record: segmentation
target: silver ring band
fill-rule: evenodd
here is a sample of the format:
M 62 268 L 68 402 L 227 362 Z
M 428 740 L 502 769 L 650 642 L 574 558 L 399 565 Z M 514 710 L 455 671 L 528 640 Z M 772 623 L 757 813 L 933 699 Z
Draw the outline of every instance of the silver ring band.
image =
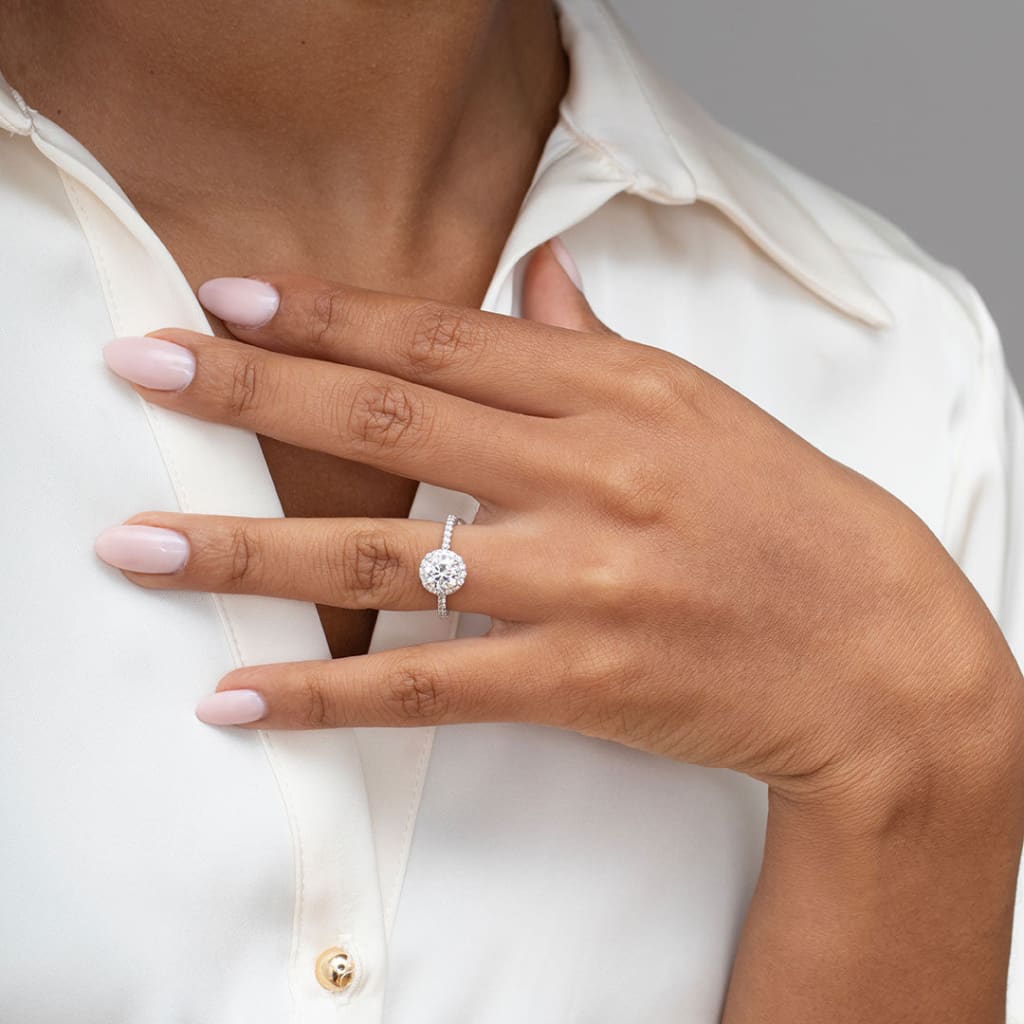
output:
M 419 574 L 422 585 L 429 592 L 437 596 L 437 607 L 438 615 L 443 618 L 448 616 L 447 596 L 461 588 L 465 581 L 467 574 L 465 563 L 460 555 L 451 550 L 451 542 L 454 529 L 457 524 L 464 524 L 464 520 L 453 514 L 446 517 L 441 547 L 427 553 L 420 563 Z

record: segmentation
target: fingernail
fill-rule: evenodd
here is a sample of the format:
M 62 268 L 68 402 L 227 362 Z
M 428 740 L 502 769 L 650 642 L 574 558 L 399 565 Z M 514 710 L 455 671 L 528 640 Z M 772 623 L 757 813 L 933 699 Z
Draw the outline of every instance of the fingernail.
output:
M 193 353 L 184 347 L 162 339 L 146 337 L 121 337 L 108 342 L 103 349 L 104 359 L 111 370 L 127 380 L 152 389 L 171 391 L 181 390 L 190 384 L 194 376 L 196 363 Z
M 582 291 L 583 287 L 581 275 L 574 259 L 560 237 L 556 237 L 549 240 L 549 245 L 556 260 L 576 287 Z
M 238 725 L 260 720 L 266 716 L 268 709 L 265 699 L 256 691 L 244 689 L 218 691 L 201 699 L 197 704 L 195 710 L 196 717 L 204 723 L 214 725 Z
M 273 286 L 263 281 L 249 278 L 223 277 L 209 280 L 200 286 L 197 293 L 200 301 L 205 308 L 226 323 L 249 328 L 258 328 L 269 322 L 277 312 L 280 300 L 279 294 Z
M 190 544 L 184 535 L 172 530 L 144 525 L 122 525 L 109 528 L 97 536 L 94 545 L 96 554 L 103 560 L 116 568 L 143 573 L 173 573 L 184 567 L 190 554 Z

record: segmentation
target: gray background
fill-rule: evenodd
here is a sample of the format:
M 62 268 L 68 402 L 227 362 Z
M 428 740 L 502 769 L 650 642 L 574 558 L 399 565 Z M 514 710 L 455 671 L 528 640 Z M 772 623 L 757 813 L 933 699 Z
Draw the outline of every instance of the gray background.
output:
M 613 4 L 653 59 L 716 118 L 893 221 L 935 257 L 960 269 L 977 287 L 996 320 L 1019 389 L 1024 390 L 1024 283 L 1018 251 L 1024 220 L 1021 195 L 1024 74 L 1019 56 L 1024 40 L 1024 4 L 1016 0 L 615 0 Z

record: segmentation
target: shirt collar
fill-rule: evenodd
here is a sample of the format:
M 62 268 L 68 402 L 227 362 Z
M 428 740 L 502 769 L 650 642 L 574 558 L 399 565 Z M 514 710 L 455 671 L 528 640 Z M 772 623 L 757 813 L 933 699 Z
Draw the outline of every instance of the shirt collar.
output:
M 18 93 L 8 83 L 0 74 L 0 130 L 19 135 L 26 135 L 32 130 L 32 119 L 31 112 Z
M 757 155 L 755 147 L 717 122 L 691 98 L 665 79 L 647 60 L 604 0 L 558 0 L 563 43 L 570 56 L 570 85 L 562 107 L 562 119 L 600 159 L 616 165 L 629 180 L 627 190 L 659 203 L 684 204 L 701 201 L 714 206 L 748 236 L 767 256 L 818 297 L 872 327 L 892 327 L 893 315 L 854 267 L 838 244 Z
M 570 58 L 571 79 L 561 110 L 561 121 L 606 169 L 625 178 L 625 190 L 666 205 L 708 202 L 726 216 L 777 264 L 818 297 L 872 327 L 892 327 L 893 315 L 845 256 L 840 246 L 801 204 L 741 137 L 722 126 L 696 103 L 665 80 L 645 58 L 604 0 L 558 0 L 562 39 Z M 0 129 L 26 135 L 34 130 L 33 112 L 0 76 Z

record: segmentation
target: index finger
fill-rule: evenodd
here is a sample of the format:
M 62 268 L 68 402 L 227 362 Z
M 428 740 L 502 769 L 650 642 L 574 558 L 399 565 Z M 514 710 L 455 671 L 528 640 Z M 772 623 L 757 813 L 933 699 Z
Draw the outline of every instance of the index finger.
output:
M 199 293 L 205 306 L 223 319 L 237 338 L 280 352 L 353 365 L 390 374 L 496 408 L 549 417 L 568 415 L 594 404 L 585 383 L 597 364 L 607 376 L 610 341 L 627 344 L 612 334 L 575 331 L 435 301 L 376 292 L 301 276 L 267 275 L 262 278 L 221 278 L 205 283 Z

